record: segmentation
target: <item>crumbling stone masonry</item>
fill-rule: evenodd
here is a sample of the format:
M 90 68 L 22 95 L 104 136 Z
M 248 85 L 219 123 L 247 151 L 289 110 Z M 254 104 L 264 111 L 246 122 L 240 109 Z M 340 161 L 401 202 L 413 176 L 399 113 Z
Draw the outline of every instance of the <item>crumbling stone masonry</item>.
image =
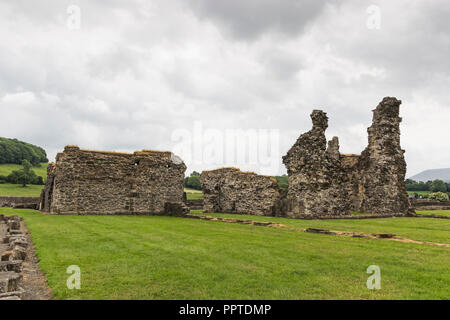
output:
M 282 159 L 288 170 L 289 179 L 288 196 L 288 216 L 299 217 L 308 216 L 347 215 L 352 210 L 361 212 L 385 215 L 405 215 L 414 211 L 410 207 L 405 184 L 406 163 L 404 159 L 404 151 L 400 146 L 400 126 L 399 107 L 402 101 L 389 97 L 385 97 L 373 112 L 373 123 L 368 129 L 368 145 L 361 155 L 344 155 L 339 153 L 338 137 L 334 137 L 328 144 L 328 149 L 326 149 L 325 131 L 328 119 L 323 111 L 314 110 L 311 116 L 313 123 L 313 129 L 300 136 L 294 145 Z
M 26 249 L 28 245 L 27 239 L 21 229 L 21 218 L 17 216 L 8 216 L 0 215 L 0 300 L 20 300 L 25 291 L 21 286 L 23 277 L 21 273 L 23 269 L 23 262 L 27 255 Z
M 0 207 L 1 207 L 24 208 L 38 210 L 39 208 L 40 198 L 38 197 L 17 197 L 1 196 L 0 199 Z
M 250 214 L 264 216 L 272 216 L 277 215 L 280 197 L 277 181 L 273 177 L 260 175 L 250 172 L 243 172 L 235 168 L 222 168 L 209 171 L 204 171 L 201 173 L 200 180 L 202 186 L 204 199 L 203 204 L 203 212 L 211 212 L 234 213 Z
M 305 216 L 349 215 L 350 210 L 350 205 L 347 192 L 348 178 L 344 171 L 343 172 L 339 151 L 339 145 L 338 138 L 334 137 L 328 144 L 328 149 L 325 135 L 325 131 L 328 126 L 328 119 L 325 112 L 318 110 L 314 110 L 311 115 L 313 123 L 313 128 L 308 132 L 303 134 L 299 137 L 294 145 L 282 159 L 287 168 L 288 172 L 288 205 L 287 216 L 298 218 Z
M 352 199 L 357 199 L 353 209 L 362 212 L 368 212 L 384 214 L 398 215 L 407 214 L 410 209 L 410 205 L 407 194 L 405 181 L 406 167 L 404 156 L 405 151 L 401 149 L 400 142 L 400 123 L 402 119 L 399 116 L 399 108 L 402 101 L 388 97 L 383 99 L 374 111 L 372 125 L 368 129 L 368 145 L 361 155 L 355 169 L 360 175 L 352 181 L 350 186 L 352 190 L 357 189 L 353 186 L 357 185 L 358 190 L 357 194 L 351 194 Z
M 170 152 L 166 152 L 146 150 L 134 152 L 133 154 L 113 152 L 84 150 L 76 146 L 66 146 L 64 152 L 57 154 L 56 163 L 48 165 L 48 175 L 46 183 L 41 195 L 40 211 L 58 214 L 146 214 L 169 215 L 183 215 L 189 212 L 188 208 L 183 204 L 183 180 L 186 167 L 182 160 Z

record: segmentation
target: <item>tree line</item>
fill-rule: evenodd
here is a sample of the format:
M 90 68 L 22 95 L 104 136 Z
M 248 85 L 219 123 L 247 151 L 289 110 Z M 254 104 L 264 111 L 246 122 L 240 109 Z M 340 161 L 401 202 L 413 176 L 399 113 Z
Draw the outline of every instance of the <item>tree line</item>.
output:
M 26 160 L 33 165 L 36 166 L 43 162 L 48 162 L 47 156 L 45 150 L 42 148 L 16 139 L 12 139 L 0 137 L 0 164 L 22 164 L 22 160 Z
M 450 192 L 450 183 L 447 183 L 442 180 L 437 179 L 432 181 L 422 182 L 424 181 L 417 181 L 410 179 L 406 179 L 406 187 L 407 191 L 420 191 L 441 192 Z

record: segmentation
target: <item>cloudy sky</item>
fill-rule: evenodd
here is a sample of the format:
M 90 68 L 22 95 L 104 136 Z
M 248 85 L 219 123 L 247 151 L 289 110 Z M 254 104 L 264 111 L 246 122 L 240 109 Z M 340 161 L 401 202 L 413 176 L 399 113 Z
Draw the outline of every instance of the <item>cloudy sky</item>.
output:
M 2 116 L 0 136 L 15 138 L 43 146 L 51 159 L 68 144 L 78 144 L 81 148 L 123 151 L 147 149 L 174 150 L 187 162 L 188 171 L 232 165 L 266 174 L 285 173 L 281 158 L 300 134 L 311 128 L 309 115 L 314 108 L 324 109 L 330 118 L 327 137 L 339 136 L 342 153 L 360 153 L 367 143 L 366 129 L 371 124 L 372 110 L 384 96 L 394 96 L 402 100 L 402 146 L 406 151 L 408 176 L 430 168 L 450 167 L 450 143 L 448 137 L 450 121 L 450 3 L 446 0 L 347 1 L 291 0 L 167 0 L 163 1 L 37 0 L 0 1 L 0 107 Z M 272 160 L 271 166 L 260 158 L 251 160 L 240 156 L 239 150 L 254 132 L 260 149 L 264 149 Z M 234 156 L 223 146 L 229 143 L 238 155 Z

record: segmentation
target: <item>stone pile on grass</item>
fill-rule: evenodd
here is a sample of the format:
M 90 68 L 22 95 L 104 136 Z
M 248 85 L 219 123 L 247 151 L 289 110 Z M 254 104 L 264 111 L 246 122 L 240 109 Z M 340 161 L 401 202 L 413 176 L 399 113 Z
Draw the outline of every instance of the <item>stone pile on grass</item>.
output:
M 28 245 L 27 239 L 22 231 L 21 224 L 21 218 L 17 215 L 9 216 L 0 215 L 0 282 L 0 300 L 20 300 L 24 292 L 20 285 L 22 281 L 22 264 L 26 257 L 27 253 L 26 249 Z

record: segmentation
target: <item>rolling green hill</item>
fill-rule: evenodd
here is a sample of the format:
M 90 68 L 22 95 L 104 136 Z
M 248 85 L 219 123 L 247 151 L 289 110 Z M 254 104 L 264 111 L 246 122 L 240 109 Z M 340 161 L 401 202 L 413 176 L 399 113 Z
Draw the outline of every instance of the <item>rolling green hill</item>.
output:
M 42 162 L 48 162 L 47 156 L 45 150 L 42 148 L 16 139 L 12 139 L 0 137 L 0 164 L 21 164 L 23 160 L 27 160 L 34 165 L 37 165 Z
M 12 171 L 22 169 L 22 165 L 16 164 L 0 164 L 0 174 L 1 176 L 5 176 L 9 175 Z M 47 163 L 42 163 L 37 166 L 33 166 L 32 169 L 37 175 L 43 177 L 44 180 L 46 180 L 47 174 Z

